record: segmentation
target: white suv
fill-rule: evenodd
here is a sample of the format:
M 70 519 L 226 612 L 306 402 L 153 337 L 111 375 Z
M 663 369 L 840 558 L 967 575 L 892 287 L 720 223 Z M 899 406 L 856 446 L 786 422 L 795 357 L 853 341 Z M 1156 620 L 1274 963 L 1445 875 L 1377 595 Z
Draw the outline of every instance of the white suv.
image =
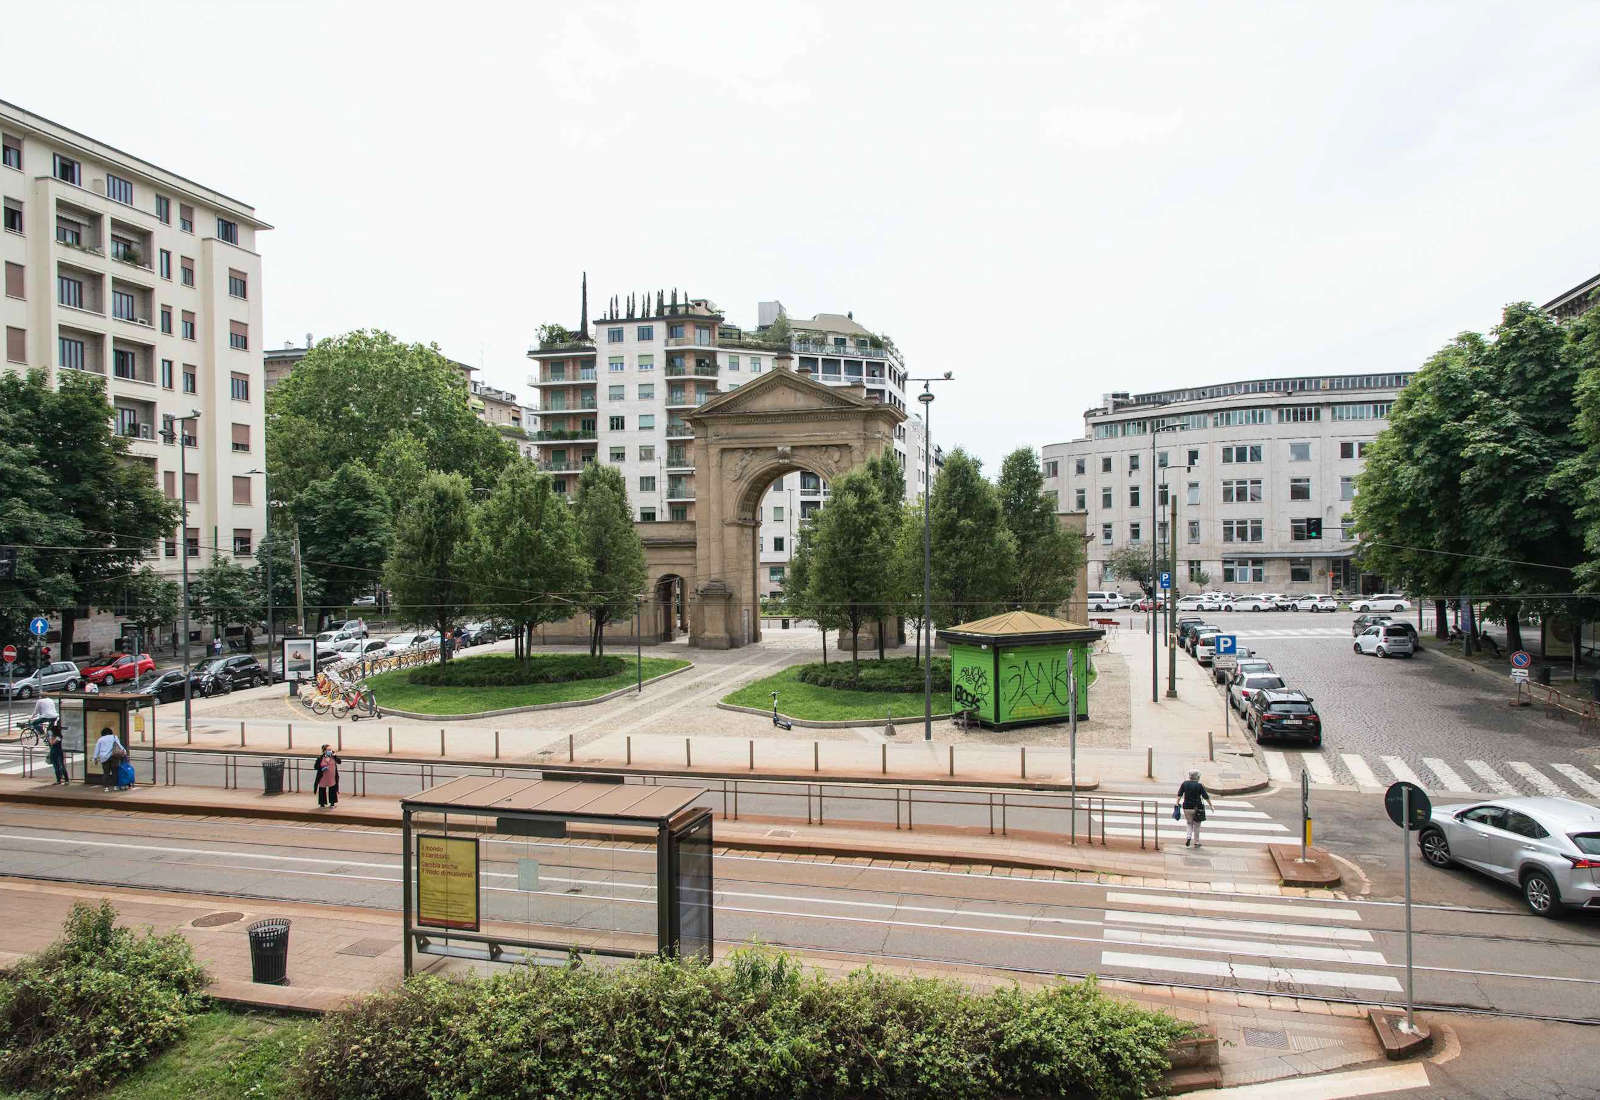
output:
M 1125 609 L 1130 606 L 1130 601 L 1118 591 L 1090 591 L 1086 596 L 1088 611 L 1116 611 Z
M 1412 604 L 1399 593 L 1389 593 L 1363 597 L 1350 602 L 1350 611 L 1358 613 L 1363 613 L 1384 611 L 1391 612 L 1403 612 L 1412 609 Z
M 1250 611 L 1272 611 L 1277 610 L 1277 603 L 1269 594 L 1254 594 L 1232 598 L 1223 610 Z

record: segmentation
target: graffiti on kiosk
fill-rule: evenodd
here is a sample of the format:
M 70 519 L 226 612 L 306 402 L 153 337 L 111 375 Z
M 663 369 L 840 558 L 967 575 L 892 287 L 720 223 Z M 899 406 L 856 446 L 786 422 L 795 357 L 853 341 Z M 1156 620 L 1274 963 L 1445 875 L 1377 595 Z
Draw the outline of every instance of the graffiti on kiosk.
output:
M 1006 670 L 1004 703 L 1008 711 L 1014 713 L 1020 708 L 1043 708 L 1052 707 L 1066 709 L 1069 705 L 1069 665 L 1061 656 L 1044 659 L 1025 659 Z
M 953 691 L 954 700 L 957 706 L 963 709 L 975 709 L 981 707 L 989 696 L 990 688 L 988 673 L 980 667 L 969 665 L 960 670 L 959 682 L 955 684 Z

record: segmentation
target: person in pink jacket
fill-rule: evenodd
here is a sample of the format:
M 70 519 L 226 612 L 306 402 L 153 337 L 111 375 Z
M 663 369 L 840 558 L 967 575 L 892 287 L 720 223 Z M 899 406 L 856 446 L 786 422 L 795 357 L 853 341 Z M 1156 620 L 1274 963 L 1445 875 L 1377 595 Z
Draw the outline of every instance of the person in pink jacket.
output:
M 338 769 L 342 759 L 328 745 L 324 744 L 316 764 L 316 785 L 319 807 L 330 808 L 336 806 L 338 798 Z

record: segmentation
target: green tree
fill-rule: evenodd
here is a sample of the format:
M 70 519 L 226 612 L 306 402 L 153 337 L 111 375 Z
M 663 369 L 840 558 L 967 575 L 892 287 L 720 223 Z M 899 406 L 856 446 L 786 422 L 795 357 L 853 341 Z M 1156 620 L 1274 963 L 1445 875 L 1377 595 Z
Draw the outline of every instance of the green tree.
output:
M 120 603 L 126 612 L 125 618 L 142 632 L 146 649 L 154 649 L 157 640 L 176 619 L 179 611 L 180 595 L 179 584 L 148 566 L 142 566 L 125 580 Z
M 394 546 L 385 573 L 396 612 L 408 621 L 430 624 L 444 640 L 462 617 L 471 597 L 468 575 L 468 548 L 472 533 L 472 516 L 469 501 L 470 483 L 460 474 L 433 473 L 425 477 L 402 509 L 395 528 Z
M 865 623 L 882 620 L 888 598 L 892 513 L 886 505 L 873 470 L 869 468 L 851 472 L 833 481 L 830 503 L 820 511 L 813 536 L 808 582 L 812 606 L 833 609 L 850 636 L 853 675 L 859 677 L 858 636 Z
M 291 503 L 292 520 L 298 525 L 302 562 L 315 571 L 317 586 L 315 603 L 319 630 L 333 610 L 346 606 L 354 596 L 371 590 L 388 558 L 393 537 L 394 508 L 382 479 L 359 461 L 344 465 L 325 478 L 311 483 Z M 279 565 L 274 561 L 275 587 Z
M 889 566 L 885 575 L 888 582 L 884 591 L 883 609 L 876 621 L 878 660 L 885 660 L 886 636 L 889 632 L 890 617 L 905 614 L 903 603 L 904 592 L 899 584 L 899 575 L 893 567 L 894 557 L 894 539 L 898 532 L 897 523 L 906 492 L 905 473 L 901 456 L 892 449 L 887 449 L 867 461 L 864 468 L 878 488 L 884 505 L 892 513 L 888 518 L 886 529 L 889 542 L 888 553 Z
M 901 614 L 914 624 L 916 632 L 916 657 L 920 660 L 924 654 L 924 636 L 928 626 L 924 618 L 924 542 L 923 515 L 921 503 L 902 503 L 896 515 L 890 564 L 891 597 Z
M 574 604 L 588 583 L 586 564 L 580 551 L 575 520 L 563 497 L 554 492 L 551 478 L 526 460 L 517 459 L 502 469 L 490 495 L 476 512 L 468 558 L 477 602 L 495 616 L 518 624 L 517 651 L 525 663 L 531 650 L 535 627 L 571 617 Z
M 1155 591 L 1155 579 L 1152 575 L 1152 556 L 1150 546 L 1127 545 L 1111 551 L 1104 560 L 1104 576 L 1108 582 L 1113 579 L 1128 580 L 1137 583 L 1147 597 Z M 1158 548 L 1154 560 L 1156 573 L 1173 570 L 1174 563 L 1169 553 L 1162 553 Z
M 1565 472 L 1570 479 L 1585 542 L 1586 558 L 1577 571 L 1578 582 L 1585 592 L 1600 592 L 1600 308 L 1591 308 L 1570 324 L 1567 331 L 1566 356 L 1579 373 L 1576 389 L 1577 425 L 1584 451 L 1577 458 L 1569 461 Z
M 826 609 L 815 606 L 811 584 L 816 516 L 802 518 L 794 543 L 782 587 L 782 595 L 788 614 L 799 620 L 809 620 L 817 623 L 822 639 L 823 664 L 827 664 L 827 633 L 833 622 Z
M 421 468 L 463 474 L 475 485 L 485 485 L 515 452 L 492 428 L 475 418 L 467 402 L 466 384 L 457 368 L 434 345 L 404 344 L 386 332 L 361 330 L 319 342 L 267 399 L 267 445 L 277 488 L 285 499 L 295 499 L 305 488 L 355 461 L 377 470 L 386 469 L 386 452 L 399 440 L 414 440 Z M 414 481 L 397 494 L 387 485 L 396 506 L 410 495 Z
M 260 594 L 250 571 L 215 551 L 208 565 L 190 574 L 189 591 L 191 615 L 210 619 L 215 637 L 223 637 L 229 624 L 254 619 L 260 607 Z
M 1085 557 L 1081 539 L 1058 525 L 1053 499 L 1045 494 L 1043 476 L 1038 457 L 1031 447 L 1019 447 L 1003 460 L 998 486 L 1003 519 L 1017 546 L 1017 570 L 1013 596 L 1016 606 L 1042 614 L 1056 614 L 1072 596 L 1078 571 Z
M 1005 609 L 1016 582 L 1016 543 L 1004 523 L 996 488 L 982 477 L 980 462 L 959 448 L 949 454 L 933 486 L 931 499 L 932 589 L 934 626 L 942 627 L 986 617 Z
M 591 655 L 604 655 L 604 627 L 611 621 L 625 618 L 636 610 L 636 599 L 643 591 L 647 575 L 643 544 L 633 526 L 631 509 L 622 475 L 615 467 L 597 462 L 585 465 L 579 480 L 576 501 L 577 540 L 588 572 L 588 588 L 582 602 L 591 619 Z
M 256 549 L 256 564 L 252 572 L 257 590 L 263 594 L 263 606 L 268 590 L 265 576 L 270 562 L 272 607 L 275 630 L 282 632 L 300 633 L 306 629 L 306 623 L 298 623 L 291 632 L 288 625 L 298 619 L 296 585 L 296 563 L 293 551 L 293 527 L 280 507 L 270 518 L 270 537 L 263 539 Z M 317 566 L 301 561 L 301 596 L 307 608 L 318 609 L 322 607 L 323 582 Z M 374 564 L 381 570 L 382 558 Z M 320 610 L 315 621 L 321 623 Z

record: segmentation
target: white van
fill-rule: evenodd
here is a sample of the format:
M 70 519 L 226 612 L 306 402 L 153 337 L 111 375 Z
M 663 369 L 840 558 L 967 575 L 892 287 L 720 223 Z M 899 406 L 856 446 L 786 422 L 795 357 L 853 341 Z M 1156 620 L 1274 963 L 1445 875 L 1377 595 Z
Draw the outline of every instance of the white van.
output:
M 1115 591 L 1089 591 L 1086 597 L 1088 611 L 1116 611 L 1125 609 L 1130 606 L 1130 601 L 1122 593 Z

